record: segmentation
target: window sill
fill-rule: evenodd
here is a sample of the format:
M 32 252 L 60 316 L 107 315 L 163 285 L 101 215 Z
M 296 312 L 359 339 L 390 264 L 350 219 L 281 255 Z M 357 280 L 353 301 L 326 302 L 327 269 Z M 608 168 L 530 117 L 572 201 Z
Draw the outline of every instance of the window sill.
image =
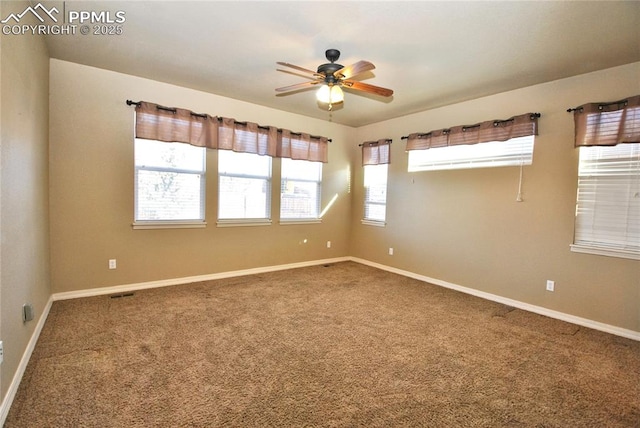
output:
M 631 259 L 636 260 L 640 260 L 640 253 L 632 251 L 618 250 L 600 247 L 573 244 L 570 246 L 572 252 L 582 253 L 605 256 L 612 257 Z
M 217 227 L 235 227 L 258 226 L 268 226 L 272 224 L 272 221 L 269 219 L 221 219 L 217 221 Z
M 370 220 L 364 219 L 360 222 L 364 225 L 374 226 L 379 227 L 384 227 L 386 226 L 386 222 L 382 221 Z
M 205 221 L 140 221 L 132 223 L 132 229 L 142 230 L 147 229 L 174 229 L 197 228 L 205 228 L 207 224 Z
M 322 219 L 314 219 L 308 218 L 310 219 L 281 219 L 279 223 L 281 225 L 291 225 L 310 224 L 318 224 L 322 223 Z

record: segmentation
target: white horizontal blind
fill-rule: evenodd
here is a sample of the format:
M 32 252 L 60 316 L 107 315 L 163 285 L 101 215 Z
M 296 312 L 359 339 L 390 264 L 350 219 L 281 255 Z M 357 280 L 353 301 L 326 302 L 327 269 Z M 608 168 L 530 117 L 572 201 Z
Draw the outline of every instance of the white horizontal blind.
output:
M 383 222 L 386 220 L 387 181 L 388 171 L 388 164 L 380 164 L 378 165 L 364 165 L 364 172 L 365 199 L 364 206 L 364 220 Z
M 282 158 L 281 181 L 281 207 L 280 218 L 285 220 L 290 219 L 319 219 L 321 192 L 322 170 L 322 163 L 302 160 L 295 160 L 287 158 Z
M 408 172 L 491 167 L 531 165 L 532 161 L 534 145 L 534 135 L 526 136 L 513 138 L 503 142 L 488 142 L 469 145 L 459 145 L 418 150 L 409 150 L 408 155 Z
M 135 162 L 135 221 L 204 221 L 205 163 L 206 152 L 204 148 L 192 146 L 180 143 L 170 143 L 152 140 L 136 139 L 134 152 Z
M 620 144 L 609 147 L 580 147 L 579 175 L 576 214 L 575 245 L 635 254 L 640 258 L 640 144 Z
M 219 205 L 218 220 L 237 219 L 270 219 L 271 185 L 271 157 L 248 153 L 238 153 L 228 150 L 218 150 L 219 162 Z

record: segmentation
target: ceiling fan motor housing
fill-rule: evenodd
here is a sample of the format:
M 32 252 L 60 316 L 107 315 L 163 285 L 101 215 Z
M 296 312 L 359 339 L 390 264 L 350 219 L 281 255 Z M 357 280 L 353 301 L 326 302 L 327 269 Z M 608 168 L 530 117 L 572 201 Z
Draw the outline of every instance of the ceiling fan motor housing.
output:
M 340 57 L 340 51 L 336 49 L 328 49 L 325 53 L 326 58 L 331 62 L 323 64 L 318 67 L 317 72 L 325 76 L 325 82 L 329 84 L 333 84 L 337 83 L 338 79 L 334 75 L 335 72 L 345 67 L 334 62 Z
M 335 63 L 328 63 L 318 66 L 317 72 L 326 76 L 324 80 L 328 83 L 334 83 L 338 80 L 334 75 L 335 72 L 343 68 L 343 65 Z

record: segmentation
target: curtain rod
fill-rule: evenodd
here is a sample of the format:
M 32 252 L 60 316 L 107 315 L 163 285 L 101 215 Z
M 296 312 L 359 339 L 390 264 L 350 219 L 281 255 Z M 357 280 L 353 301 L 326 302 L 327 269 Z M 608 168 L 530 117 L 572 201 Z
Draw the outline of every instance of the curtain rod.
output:
M 172 108 L 156 105 L 157 109 L 175 113 L 177 110 L 176 108 Z M 130 106 L 133 105 L 140 106 L 141 102 L 138 102 L 130 100 L 126 100 L 126 104 Z M 202 114 L 191 112 L 189 113 L 193 116 L 205 118 L 210 116 L 207 114 Z M 245 126 L 247 125 L 247 122 L 243 122 L 234 120 L 234 123 Z M 258 128 L 267 130 L 270 129 L 269 127 L 258 125 Z M 303 134 L 296 132 L 289 132 L 293 135 L 300 136 Z M 323 137 L 310 135 L 311 138 L 319 139 Z M 221 117 L 216 116 L 215 118 L 219 121 L 223 121 Z M 284 131 L 278 127 L 277 132 L 281 133 Z M 327 139 L 328 142 L 332 142 L 332 139 Z
M 501 120 L 495 120 L 493 121 L 494 125 L 500 123 L 504 123 L 515 120 L 513 119 L 515 118 L 509 118 L 511 119 Z M 481 124 L 477 124 L 473 125 L 465 125 L 462 127 L 464 132 L 465 129 L 467 129 L 481 126 Z M 531 119 L 537 118 L 541 117 L 541 113 L 532 113 L 530 116 Z M 426 136 L 432 133 L 430 132 L 428 133 L 420 133 L 417 135 L 422 136 Z M 448 129 L 443 129 L 443 133 L 447 133 L 450 132 L 450 128 Z M 409 138 L 409 136 L 402 136 L 400 139 L 405 140 Z
M 380 140 L 376 141 L 367 142 L 357 145 L 360 147 L 364 146 L 365 144 L 376 145 L 378 144 Z M 380 139 L 386 142 L 390 142 L 388 143 L 391 144 L 393 143 L 393 140 L 391 139 Z
M 621 100 L 608 103 L 599 103 L 598 106 L 599 109 L 612 105 L 621 104 L 625 104 L 625 106 L 628 102 L 628 99 L 625 99 Z M 567 109 L 567 112 L 572 112 L 576 111 L 583 110 L 584 106 L 579 106 L 579 107 Z

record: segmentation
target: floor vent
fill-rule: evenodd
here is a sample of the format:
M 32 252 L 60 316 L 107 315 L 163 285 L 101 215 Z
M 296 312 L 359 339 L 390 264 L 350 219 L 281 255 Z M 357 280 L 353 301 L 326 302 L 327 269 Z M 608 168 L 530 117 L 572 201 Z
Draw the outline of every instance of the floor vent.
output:
M 131 292 L 132 293 L 124 293 L 112 295 L 109 297 L 112 299 L 122 298 L 126 297 L 130 297 L 134 296 L 135 293 Z

